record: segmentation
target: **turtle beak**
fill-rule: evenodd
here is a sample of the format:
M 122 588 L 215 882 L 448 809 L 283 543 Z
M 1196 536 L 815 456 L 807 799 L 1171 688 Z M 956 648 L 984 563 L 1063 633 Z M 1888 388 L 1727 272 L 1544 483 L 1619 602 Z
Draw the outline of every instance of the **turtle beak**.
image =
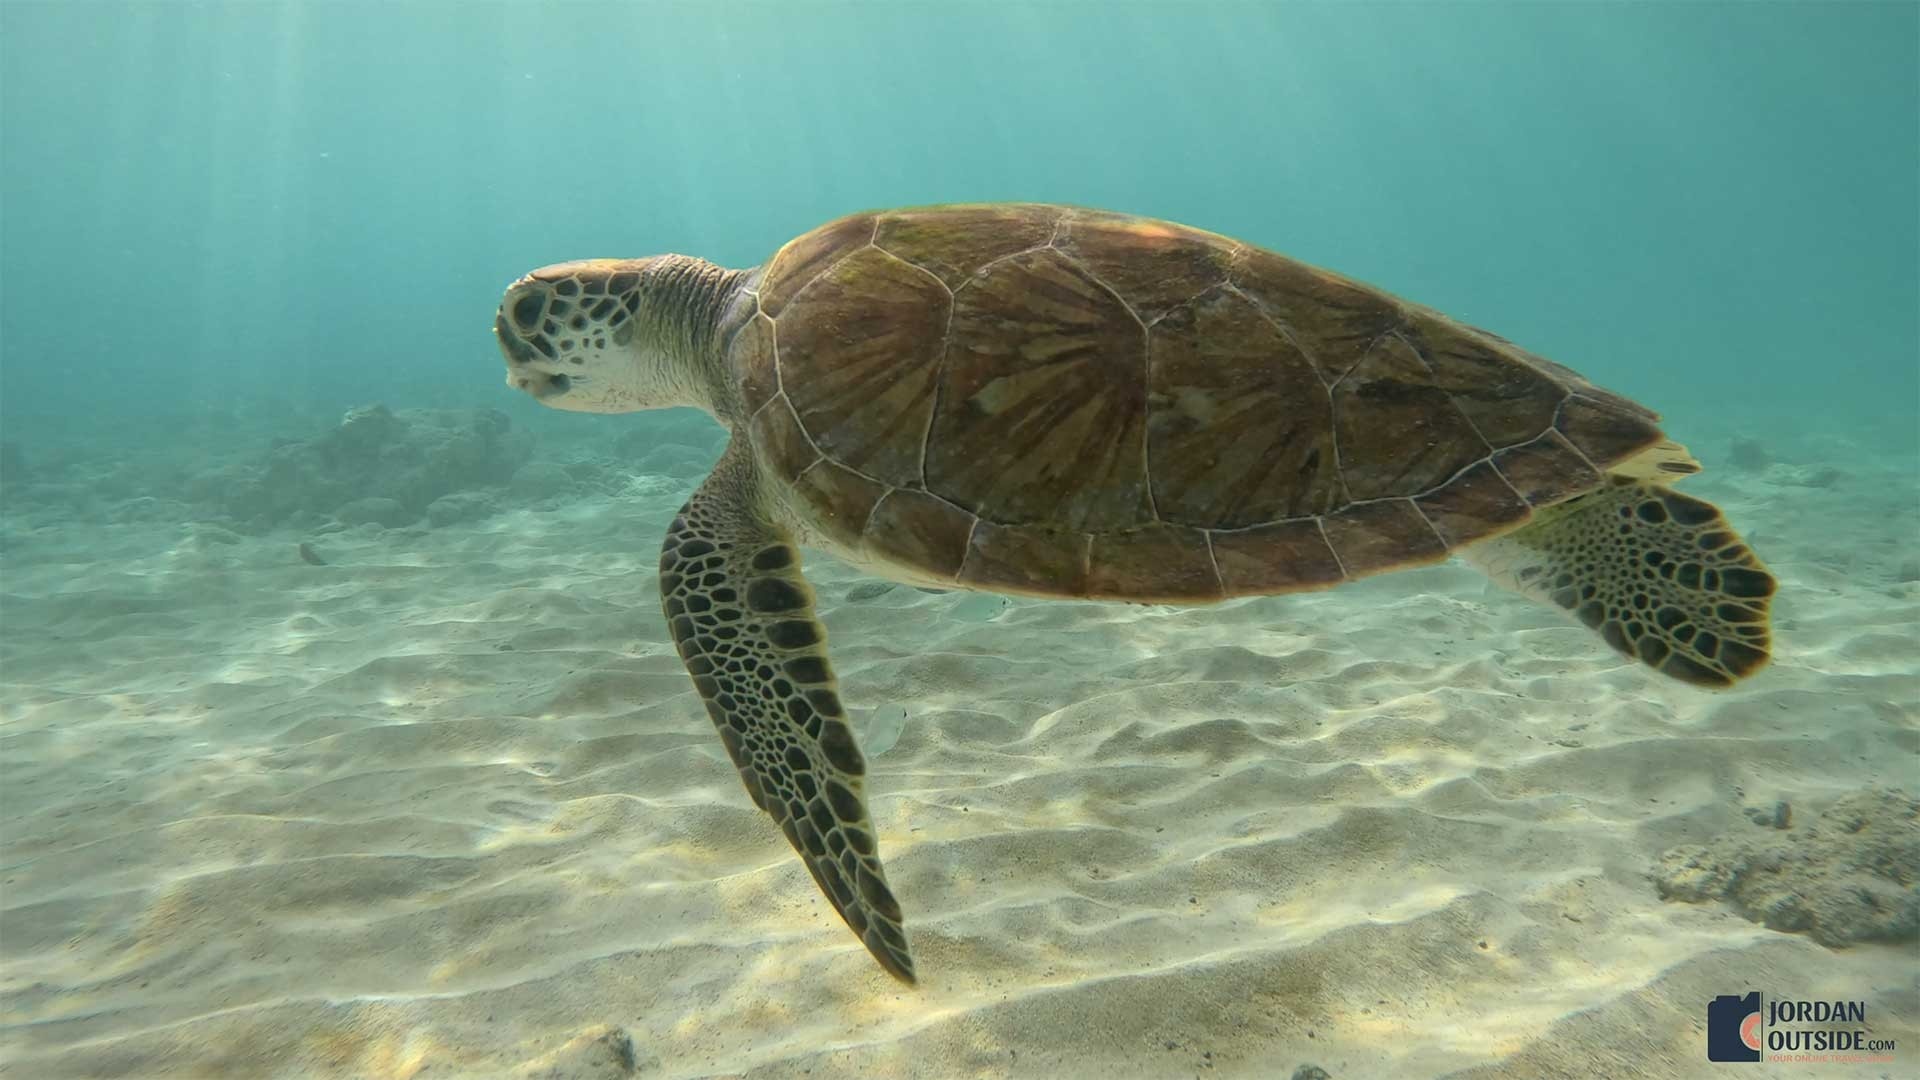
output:
M 571 378 L 563 373 L 547 373 L 533 372 L 522 375 L 509 377 L 509 383 L 524 391 L 537 400 L 544 402 L 568 392 L 571 388 Z

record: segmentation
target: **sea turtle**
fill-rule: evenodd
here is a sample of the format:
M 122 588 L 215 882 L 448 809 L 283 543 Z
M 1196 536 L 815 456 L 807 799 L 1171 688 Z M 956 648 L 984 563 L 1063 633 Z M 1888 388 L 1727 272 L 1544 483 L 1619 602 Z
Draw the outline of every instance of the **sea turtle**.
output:
M 802 544 L 908 584 L 1044 597 L 1190 604 L 1307 590 L 1463 554 L 1503 584 L 1569 611 L 1622 653 L 1689 684 L 1726 687 L 1767 662 L 1772 578 L 1711 505 L 1667 486 L 1699 466 L 1658 428 L 1656 415 L 1500 338 L 1339 275 L 1216 234 L 1136 216 L 1049 205 L 994 204 L 858 213 L 791 240 L 760 268 L 740 272 L 681 255 L 569 262 L 536 270 L 508 287 L 494 323 L 511 384 L 552 407 L 600 413 L 694 405 L 732 432 L 726 451 L 668 528 L 659 567 L 660 600 L 678 650 L 752 799 L 779 824 L 829 900 L 888 973 L 914 980 L 901 907 L 887 883 L 864 798 L 864 763 L 839 694 L 797 548 Z

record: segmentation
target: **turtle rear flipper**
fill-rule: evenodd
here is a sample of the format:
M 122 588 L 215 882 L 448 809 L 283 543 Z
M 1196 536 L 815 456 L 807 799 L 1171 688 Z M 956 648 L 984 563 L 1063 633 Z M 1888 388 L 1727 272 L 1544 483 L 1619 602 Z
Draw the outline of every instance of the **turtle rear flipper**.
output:
M 1718 689 L 1756 673 L 1770 658 L 1769 608 L 1776 581 L 1712 505 L 1655 483 L 1621 481 L 1541 511 L 1523 529 L 1467 547 L 1461 554 L 1501 585 L 1569 611 L 1619 651 L 1681 681 Z
M 752 799 L 777 822 L 827 898 L 886 971 L 911 984 L 915 978 L 900 908 L 885 879 L 864 797 L 864 761 L 839 698 L 826 651 L 825 631 L 814 615 L 812 591 L 801 574 L 798 552 L 787 535 L 758 512 L 751 447 L 737 438 L 668 528 L 660 563 L 661 602 L 677 648 Z

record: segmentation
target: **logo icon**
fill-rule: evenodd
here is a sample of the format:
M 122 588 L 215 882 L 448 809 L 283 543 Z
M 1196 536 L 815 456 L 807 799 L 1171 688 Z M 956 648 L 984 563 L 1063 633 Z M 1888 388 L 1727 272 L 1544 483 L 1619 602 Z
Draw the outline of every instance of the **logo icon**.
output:
M 1752 991 L 1743 996 L 1719 995 L 1707 1006 L 1707 1059 L 1713 1062 L 1757 1062 L 1761 1060 L 1762 1034 L 1761 994 L 1757 991 Z

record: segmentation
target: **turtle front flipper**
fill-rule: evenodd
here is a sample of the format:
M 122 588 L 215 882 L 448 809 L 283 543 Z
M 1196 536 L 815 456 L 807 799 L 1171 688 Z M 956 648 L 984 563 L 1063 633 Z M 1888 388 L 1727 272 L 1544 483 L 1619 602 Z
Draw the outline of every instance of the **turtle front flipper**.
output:
M 737 439 L 670 525 L 659 564 L 662 605 L 680 654 L 752 799 L 778 823 L 827 897 L 885 970 L 911 984 L 915 977 L 899 904 L 886 883 L 864 797 L 864 765 L 827 659 L 825 630 L 814 615 L 812 592 L 801 573 L 798 551 L 786 533 L 761 513 L 750 448 Z

